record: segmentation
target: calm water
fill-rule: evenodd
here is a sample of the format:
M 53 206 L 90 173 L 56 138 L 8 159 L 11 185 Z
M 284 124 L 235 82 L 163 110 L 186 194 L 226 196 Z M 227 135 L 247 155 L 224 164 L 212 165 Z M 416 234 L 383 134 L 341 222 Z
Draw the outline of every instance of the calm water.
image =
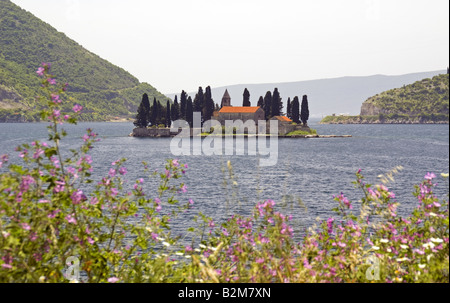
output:
M 184 229 L 190 217 L 200 211 L 219 220 L 232 213 L 249 214 L 256 202 L 265 199 L 277 200 L 284 212 L 293 215 L 298 229 L 311 224 L 319 215 L 322 219 L 331 214 L 331 209 L 335 206 L 332 196 L 342 191 L 351 198 L 358 199 L 360 194 L 351 183 L 357 170 L 361 167 L 369 182 L 376 182 L 378 175 L 387 172 L 396 166 L 403 165 L 404 169 L 390 186 L 402 204 L 400 212 L 406 213 L 417 204 L 412 194 L 413 185 L 421 181 L 426 172 L 434 172 L 438 175 L 449 170 L 449 125 L 319 125 L 312 123 L 320 134 L 351 134 L 354 138 L 312 139 L 279 139 L 279 164 L 274 167 L 258 168 L 258 161 L 256 157 L 248 156 L 216 156 L 212 157 L 194 156 L 179 157 L 181 161 L 190 165 L 185 180 L 189 190 L 183 201 L 192 198 L 196 203 L 196 209 L 177 222 L 175 227 Z M 162 169 L 166 159 L 173 158 L 170 152 L 170 139 L 142 139 L 127 137 L 133 127 L 131 123 L 82 123 L 77 126 L 66 126 L 70 136 L 63 142 L 63 148 L 73 148 L 81 145 L 80 139 L 86 128 L 93 128 L 99 135 L 102 140 L 96 144 L 92 154 L 95 163 L 94 176 L 97 181 L 108 172 L 111 162 L 123 157 L 127 158 L 128 178 L 134 180 L 145 176 L 141 162 L 146 161 L 155 169 Z M 17 145 L 34 140 L 46 140 L 47 136 L 46 124 L 0 124 L 0 154 L 9 153 L 13 161 L 19 161 L 14 149 Z M 223 185 L 225 176 L 223 172 L 228 160 L 231 160 L 238 185 L 238 191 L 226 190 Z M 441 184 L 441 197 L 446 191 L 446 184 Z M 146 192 L 154 191 L 157 186 L 149 185 Z M 298 204 L 300 198 L 306 206 L 306 210 Z M 150 180 L 147 184 L 156 183 Z

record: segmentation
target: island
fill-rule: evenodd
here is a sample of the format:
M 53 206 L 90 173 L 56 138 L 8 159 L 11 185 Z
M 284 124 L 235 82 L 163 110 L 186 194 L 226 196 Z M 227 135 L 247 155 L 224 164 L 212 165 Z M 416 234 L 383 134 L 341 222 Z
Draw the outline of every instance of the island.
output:
M 286 116 L 282 114 L 283 103 L 276 87 L 273 94 L 269 91 L 263 99 L 261 95 L 257 106 L 251 106 L 249 91 L 245 88 L 243 106 L 231 106 L 231 98 L 227 90 L 225 90 L 220 107 L 211 99 L 211 90 L 208 86 L 204 94 L 201 86 L 194 100 L 183 91 L 179 103 L 176 95 L 173 105 L 168 100 L 165 107 L 154 98 L 152 107 L 150 104 L 148 95 L 144 94 L 134 122 L 135 127 L 130 135 L 134 137 L 150 137 L 155 138 L 179 136 L 183 129 L 189 128 L 188 134 L 192 137 L 199 136 L 203 137 L 212 136 L 270 136 L 272 123 L 277 123 L 278 137 L 287 138 L 311 138 L 352 137 L 350 136 L 319 136 L 316 131 L 308 126 L 309 112 L 308 98 L 304 94 L 300 108 L 299 97 L 295 97 L 292 102 L 289 97 Z
M 424 79 L 403 87 L 387 91 L 372 97 L 365 101 L 362 105 L 360 115 L 354 116 L 334 115 L 325 117 L 321 122 L 323 124 L 449 124 L 449 74 L 447 68 L 447 74 L 438 75 L 430 79 Z

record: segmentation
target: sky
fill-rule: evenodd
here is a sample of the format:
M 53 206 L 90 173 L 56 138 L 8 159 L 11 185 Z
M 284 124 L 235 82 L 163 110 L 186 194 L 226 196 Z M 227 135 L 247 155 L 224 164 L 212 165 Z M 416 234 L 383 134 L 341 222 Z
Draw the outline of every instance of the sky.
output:
M 16 4 L 48 23 L 90 51 L 133 74 L 142 82 L 148 82 L 163 93 L 178 93 L 182 91 L 196 91 L 199 86 L 216 87 L 237 84 L 278 83 L 348 76 L 396 75 L 445 69 L 449 64 L 449 0 L 225 0 L 33 0 L 11 0 Z

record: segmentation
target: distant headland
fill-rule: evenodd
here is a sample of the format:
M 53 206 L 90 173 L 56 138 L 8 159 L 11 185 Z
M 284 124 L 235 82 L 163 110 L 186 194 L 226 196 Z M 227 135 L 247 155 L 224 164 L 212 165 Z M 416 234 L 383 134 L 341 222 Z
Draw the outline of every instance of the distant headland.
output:
M 325 117 L 321 122 L 323 124 L 449 124 L 449 76 L 447 68 L 447 73 L 433 77 L 432 79 L 428 78 L 403 87 L 387 91 L 370 98 L 362 104 L 360 116 L 352 116 L 334 115 Z

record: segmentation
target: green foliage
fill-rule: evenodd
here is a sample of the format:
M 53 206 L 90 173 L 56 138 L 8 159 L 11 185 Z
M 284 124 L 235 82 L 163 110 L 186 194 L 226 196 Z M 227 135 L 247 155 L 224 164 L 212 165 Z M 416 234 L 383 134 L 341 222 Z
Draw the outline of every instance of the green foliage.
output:
M 8 0 L 4 0 L 0 7 L 0 43 L 1 47 L 0 62 L 0 96 L 7 90 L 15 90 L 20 100 L 3 100 L 0 104 L 0 121 L 35 121 L 40 112 L 36 106 L 35 96 L 39 93 L 39 83 L 35 76 L 35 67 L 42 62 L 48 62 L 55 65 L 54 72 L 59 75 L 62 82 L 71 83 L 67 90 L 72 93 L 66 108 L 70 108 L 76 104 L 81 104 L 85 109 L 79 120 L 107 120 L 116 116 L 131 117 L 137 110 L 141 96 L 145 93 L 164 102 L 168 99 L 149 84 L 141 83 L 134 77 L 124 70 L 100 58 L 31 14 L 23 10 Z M 15 111 L 20 109 L 21 114 L 16 116 Z
M 372 104 L 385 113 L 403 115 L 415 119 L 423 115 L 430 115 L 434 114 L 448 121 L 449 109 L 449 74 L 436 76 L 431 79 L 425 79 L 403 87 L 387 91 L 369 99 L 365 102 Z
M 292 136 L 303 135 L 301 136 L 306 135 L 317 135 L 317 130 L 315 129 L 310 129 L 309 133 L 308 131 L 303 131 L 299 130 L 295 131 L 292 132 L 287 134 L 286 136 Z

